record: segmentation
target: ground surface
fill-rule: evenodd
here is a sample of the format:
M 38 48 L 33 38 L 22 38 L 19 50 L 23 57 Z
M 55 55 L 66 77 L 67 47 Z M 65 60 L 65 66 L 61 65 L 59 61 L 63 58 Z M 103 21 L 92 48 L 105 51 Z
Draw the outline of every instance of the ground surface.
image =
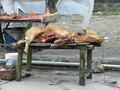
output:
M 120 61 L 119 60 L 120 51 L 119 53 L 120 47 L 120 21 L 119 23 L 120 19 L 120 14 L 116 12 L 117 13 L 112 13 L 112 12 L 107 13 L 97 12 L 96 14 L 95 12 L 90 20 L 90 23 L 88 28 L 87 28 L 88 30 L 91 29 L 97 32 L 97 33 L 105 38 L 104 42 L 102 43 L 102 47 L 98 48 L 95 48 L 94 52 L 93 50 L 93 58 L 94 56 L 93 60 L 98 60 L 96 59 L 102 60 L 104 58 L 106 60 Z M 85 33 L 82 30 L 82 23 L 83 17 L 79 15 L 73 15 L 69 16 L 62 16 L 58 19 L 57 20 L 57 21 L 53 23 L 53 22 L 50 24 L 55 24 L 72 31 L 83 33 Z M 71 58 L 73 53 L 74 55 L 72 56 L 78 57 L 76 53 L 75 53 L 73 49 L 70 53 L 68 50 L 68 54 L 66 53 L 65 52 L 66 56 L 71 53 Z M 60 55 L 60 54 L 58 50 L 58 54 L 56 52 L 55 54 Z M 75 59 L 73 58 L 72 58 L 73 60 Z M 49 56 L 48 53 L 47 55 Z
M 79 83 L 79 79 L 78 74 L 79 74 L 77 70 L 58 70 L 54 69 L 56 70 L 43 69 L 37 70 L 39 69 L 33 69 L 31 73 L 32 76 L 30 77 L 24 78 L 23 77 L 21 82 L 12 81 L 0 80 L 0 86 L 1 90 L 94 90 L 92 89 L 99 90 L 119 90 L 119 88 L 118 87 L 114 87 L 114 84 L 111 82 L 115 82 L 120 80 L 119 74 L 120 73 L 115 71 L 113 72 L 98 73 L 94 73 L 93 75 L 93 79 L 86 79 L 86 84 L 85 86 L 81 86 L 77 83 Z
M 90 20 L 90 24 L 88 28 L 86 29 L 91 29 L 97 32 L 98 33 L 100 34 L 98 35 L 104 36 L 106 40 L 104 42 L 104 46 L 105 48 L 103 49 L 118 51 L 120 44 L 120 25 L 119 27 L 120 23 L 119 21 L 120 19 L 120 15 L 109 15 L 111 14 L 107 15 L 96 15 L 94 14 Z M 73 15 L 71 16 L 63 16 L 56 22 L 53 24 L 59 25 L 69 30 L 71 30 L 77 32 L 82 32 L 82 17 L 78 15 Z M 114 46 L 113 44 L 114 42 Z
M 93 14 L 91 20 L 90 18 L 90 23 L 88 28 L 87 28 L 88 30 L 91 29 L 97 32 L 97 33 L 105 38 L 104 42 L 103 42 L 101 47 L 98 47 L 93 50 L 93 60 L 103 60 L 104 58 L 104 62 L 108 62 L 110 61 L 115 62 L 113 61 L 119 62 L 120 54 L 119 49 L 120 51 L 120 16 L 119 12 L 115 13 L 104 13 L 98 12 Z M 80 51 L 74 50 L 44 50 L 41 52 L 33 52 L 35 53 L 35 57 L 33 54 L 33 58 L 38 60 L 42 59 L 43 60 L 47 60 L 49 57 L 49 60 L 66 61 L 78 61 L 79 56 L 78 52 Z M 50 24 L 55 24 L 60 26 L 66 29 L 77 32 L 84 33 L 82 30 L 82 23 L 83 17 L 79 15 L 71 15 L 69 16 L 61 15 L 59 18 L 55 19 L 55 22 L 51 22 Z M 12 27 L 25 26 L 25 23 L 13 23 L 9 25 Z M 36 23 L 32 25 L 35 26 L 43 26 L 42 24 Z M 4 27 L 7 24 L 3 24 Z
M 78 85 L 79 79 L 78 74 L 79 74 L 77 70 L 58 70 L 60 69 L 48 70 L 49 69 L 40 70 L 36 69 L 38 70 L 32 70 L 31 75 L 32 73 L 32 76 L 27 78 L 22 78 L 22 80 L 21 82 L 11 81 L 0 80 L 0 86 L 1 90 L 94 90 L 92 89 L 99 90 L 108 90 L 106 89 L 113 90 L 118 90 L 120 89 L 113 86 L 115 85 L 110 83 L 114 81 L 119 81 L 120 79 L 119 75 L 119 71 L 111 71 L 103 73 L 94 73 L 93 75 L 93 79 L 91 80 L 86 80 L 86 86 L 80 86 Z M 105 37 L 106 40 L 104 41 L 103 46 L 104 47 L 96 48 L 93 52 L 93 60 L 102 60 L 104 54 L 104 61 L 107 62 L 107 61 L 114 62 L 116 59 L 119 63 L 120 53 L 119 51 L 120 47 L 120 29 L 119 31 L 120 25 L 120 15 L 93 15 L 90 21 L 90 24 L 88 29 L 92 29 L 99 33 L 100 35 Z M 38 60 L 42 58 L 42 60 L 54 60 L 61 61 L 63 60 L 70 61 L 74 62 L 79 60 L 79 51 L 73 50 L 64 50 L 66 51 L 60 50 L 43 50 L 42 52 L 40 51 L 34 51 L 34 53 L 33 58 Z M 63 27 L 64 28 L 77 32 L 81 32 L 83 33 L 81 28 L 82 26 L 82 17 L 78 15 L 73 15 L 75 16 L 61 16 L 61 18 L 57 20 L 57 22 L 52 23 Z M 1 48 L 0 49 L 0 58 L 4 58 L 4 54 L 14 52 L 14 51 L 5 50 L 5 48 L 3 47 Z M 11 24 L 12 27 L 12 25 L 17 26 L 18 24 Z M 23 24 L 19 24 L 21 26 L 23 26 Z M 26 59 L 26 54 L 25 57 Z

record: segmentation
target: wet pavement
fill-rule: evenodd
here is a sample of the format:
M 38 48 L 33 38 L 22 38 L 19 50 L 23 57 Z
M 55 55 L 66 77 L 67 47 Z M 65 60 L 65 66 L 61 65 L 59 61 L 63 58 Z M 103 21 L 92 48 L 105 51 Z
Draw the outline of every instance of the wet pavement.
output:
M 71 69 L 73 68 L 65 69 L 55 68 L 49 69 L 44 67 L 44 69 L 32 69 L 30 77 L 22 78 L 21 82 L 17 82 L 14 80 L 12 81 L 0 80 L 0 86 L 1 90 L 94 90 L 92 89 L 99 90 L 119 90 L 120 88 L 114 86 L 113 82 L 120 81 L 120 71 L 114 71 L 112 70 L 106 71 L 103 73 L 93 73 L 93 78 L 91 79 L 86 79 L 86 84 L 85 86 L 81 86 L 78 84 L 79 80 L 78 74 L 79 74 L 77 69 Z M 116 64 L 120 64 L 119 62 L 120 58 L 120 54 L 119 49 L 120 49 L 119 44 L 120 46 L 119 38 L 120 34 L 119 29 L 119 25 L 120 15 L 116 15 L 104 16 L 101 15 L 97 16 L 93 16 L 91 20 L 90 27 L 87 29 L 92 29 L 98 32 L 100 35 L 105 36 L 106 40 L 104 42 L 101 47 L 96 47 L 93 51 L 93 61 L 98 60 L 99 60 L 102 62 Z M 61 62 L 65 61 L 66 62 L 79 62 L 79 50 L 66 50 L 54 49 L 56 50 L 51 49 L 49 50 L 44 50 L 40 51 L 36 50 L 33 51 L 33 60 L 39 60 L 50 61 Z M 57 22 L 53 23 L 54 24 L 59 25 L 66 28 L 66 29 L 71 30 L 78 32 L 80 31 L 80 27 L 82 21 L 81 17 L 74 15 L 76 16 L 66 16 L 61 17 Z M 11 51 L 7 50 L 3 47 L 1 47 L 0 50 L 0 59 L 4 59 L 4 54 L 6 53 L 17 52 L 15 51 Z M 26 59 L 26 55 L 24 53 L 24 58 L 22 59 Z
M 80 86 L 79 83 L 79 76 L 78 68 L 67 68 L 61 67 L 63 68 L 55 67 L 42 67 L 38 65 L 37 64 L 37 69 L 32 69 L 32 71 L 30 72 L 25 72 L 25 69 L 23 69 L 23 72 L 22 76 L 23 76 L 27 73 L 30 73 L 31 75 L 30 77 L 22 77 L 21 81 L 19 82 L 18 82 L 14 80 L 12 81 L 0 80 L 0 86 L 1 90 L 94 90 L 92 89 L 99 90 L 107 90 L 105 89 L 114 90 L 119 90 L 120 88 L 114 86 L 113 82 L 116 82 L 120 80 L 120 73 L 119 69 L 117 72 L 116 70 L 114 71 L 112 70 L 106 71 L 102 73 L 93 73 L 93 78 L 91 79 L 86 79 L 86 85 L 84 86 Z M 64 56 L 63 53 L 60 54 L 61 50 L 60 51 L 58 50 L 56 54 L 55 51 L 44 50 L 42 51 L 35 51 L 33 52 L 34 56 L 38 55 L 38 53 L 40 57 L 40 53 L 49 53 L 49 56 L 53 57 L 58 54 L 61 55 L 56 57 L 60 57 Z M 17 51 L 12 51 L 6 50 L 6 49 L 2 47 L 0 50 L 0 57 L 3 58 L 4 58 L 4 54 L 7 53 L 15 52 Z M 65 55 L 68 57 L 69 55 L 70 57 L 70 51 L 64 51 L 64 53 L 68 52 L 69 53 Z M 73 50 L 72 54 L 71 55 L 73 55 L 79 52 Z M 98 56 L 93 56 L 93 58 L 97 57 Z M 24 58 L 26 58 L 26 55 L 24 55 Z M 63 59 L 58 59 L 59 61 Z M 46 59 L 47 61 L 47 58 L 43 58 Z M 64 60 L 65 58 L 65 57 L 63 58 Z M 68 58 L 66 59 L 67 61 L 68 59 Z M 77 55 L 76 56 L 77 58 Z M 74 52 L 74 54 L 73 53 Z
M 42 69 L 37 70 L 39 69 L 34 69 L 31 71 L 31 75 L 30 77 L 22 78 L 20 82 L 16 82 L 14 79 L 14 81 L 10 81 L 0 80 L 0 86 L 1 90 L 94 90 L 92 89 L 99 90 L 119 90 L 120 88 L 116 87 L 115 87 L 113 82 L 115 82 L 119 80 L 120 80 L 120 76 L 119 78 L 120 72 L 112 71 L 113 72 L 109 71 L 104 73 L 93 73 L 93 78 L 91 79 L 86 79 L 86 84 L 85 86 L 81 86 L 77 83 L 79 83 L 78 71 L 76 70 L 58 70 L 44 69 L 40 70 Z

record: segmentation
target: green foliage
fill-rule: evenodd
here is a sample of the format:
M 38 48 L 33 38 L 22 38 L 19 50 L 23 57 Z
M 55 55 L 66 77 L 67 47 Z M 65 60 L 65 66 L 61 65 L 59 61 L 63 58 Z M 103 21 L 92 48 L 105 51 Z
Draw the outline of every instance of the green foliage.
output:
M 120 62 L 116 61 L 112 61 L 108 62 L 102 62 L 102 64 L 109 64 L 116 65 L 120 65 Z
M 120 12 L 120 9 L 111 9 L 113 8 L 109 9 L 104 9 L 100 8 L 98 9 L 94 9 L 93 12 L 100 12 L 98 11 L 105 12 Z

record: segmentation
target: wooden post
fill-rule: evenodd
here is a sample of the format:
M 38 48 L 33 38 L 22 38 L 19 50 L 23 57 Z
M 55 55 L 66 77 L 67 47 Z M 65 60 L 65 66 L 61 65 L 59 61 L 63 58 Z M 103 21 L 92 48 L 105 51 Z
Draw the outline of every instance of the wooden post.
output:
M 27 71 L 31 71 L 31 66 L 32 54 L 32 48 L 29 47 L 29 48 L 27 56 L 27 60 L 26 69 Z
M 16 67 L 16 81 L 20 81 L 21 79 L 22 68 L 22 64 L 23 54 L 23 48 L 18 48 L 18 61 Z
M 26 29 L 25 29 L 21 39 L 23 39 L 25 36 L 26 31 L 32 27 L 32 21 L 29 21 L 27 26 Z
M 81 85 L 85 85 L 85 51 L 87 50 L 83 49 L 80 49 L 80 61 L 79 74 L 79 84 Z
M 0 22 L 0 43 L 4 43 L 2 32 L 2 26 Z
M 45 14 L 47 11 L 47 2 L 49 1 L 45 0 Z
M 87 73 L 88 73 L 90 74 L 86 77 L 89 79 L 92 79 L 92 50 L 90 49 L 91 50 L 87 50 Z

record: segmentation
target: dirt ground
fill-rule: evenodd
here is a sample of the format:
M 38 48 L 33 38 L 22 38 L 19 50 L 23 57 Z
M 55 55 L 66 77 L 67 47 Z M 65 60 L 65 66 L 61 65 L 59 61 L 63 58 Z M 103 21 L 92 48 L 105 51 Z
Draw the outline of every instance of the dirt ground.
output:
M 97 32 L 99 35 L 104 36 L 105 40 L 103 44 L 105 50 L 115 51 L 119 51 L 120 47 L 119 48 L 120 44 L 120 25 L 119 27 L 120 23 L 120 14 L 116 15 L 114 14 L 102 15 L 102 13 L 98 13 L 100 14 L 93 14 L 91 20 L 90 18 L 90 23 L 88 28 L 87 28 L 88 30 L 91 29 Z M 79 15 L 72 15 L 70 16 L 61 16 L 61 18 L 57 20 L 58 21 L 52 24 L 54 24 L 62 26 L 62 27 L 72 31 L 84 33 L 83 32 L 81 28 L 82 28 L 82 23 L 83 17 Z
M 9 82 L 3 81 L 1 79 L 0 83 L 1 87 L 0 85 L 1 90 L 8 90 L 8 88 L 9 86 L 9 89 L 16 90 L 17 87 L 18 89 L 19 90 L 24 90 L 22 89 L 28 90 L 32 89 L 33 90 L 55 90 L 81 90 L 79 89 L 86 90 L 93 90 L 94 87 L 97 90 L 107 90 L 105 89 L 114 90 L 119 90 L 119 88 L 114 87 L 114 84 L 111 84 L 111 82 L 120 80 L 119 76 L 119 72 L 112 72 L 98 73 L 94 73 L 93 75 L 93 79 L 89 80 L 86 80 L 86 85 L 85 87 L 81 86 L 78 85 L 78 72 L 70 70 L 64 71 L 57 70 L 49 71 L 45 70 L 41 71 L 35 71 L 35 69 L 32 73 L 32 76 L 27 78 L 22 78 L 22 81 L 20 82 L 13 81 Z M 119 57 L 119 53 L 114 53 L 115 52 L 119 52 L 120 38 L 120 33 L 119 28 L 120 22 L 120 15 L 100 15 L 102 14 L 96 15 L 94 14 L 91 19 L 90 22 L 88 29 L 92 29 L 96 31 L 99 35 L 104 36 L 105 40 L 103 43 L 103 47 L 104 51 L 111 52 L 113 52 L 114 54 L 118 54 Z M 83 18 L 79 15 L 65 16 L 61 15 L 61 17 L 55 22 L 51 22 L 51 24 L 55 24 L 72 31 L 79 32 L 83 33 L 81 28 L 82 26 L 82 20 Z M 1 53 L 0 55 L 3 56 L 3 51 L 5 51 L 4 49 L 0 49 Z M 51 54 L 49 55 L 47 50 L 46 56 L 47 54 L 48 58 L 49 56 L 53 56 Z M 61 50 L 59 54 L 58 52 L 54 54 L 53 54 L 54 56 L 58 53 L 60 56 Z M 97 53 L 95 52 L 92 54 L 96 53 L 97 54 L 99 55 L 100 52 L 99 51 Z M 100 48 L 96 48 L 97 50 L 102 49 Z M 32 87 L 30 87 L 30 85 L 35 85 Z M 54 51 L 48 51 L 51 53 Z M 70 51 L 68 56 L 70 56 Z M 96 56 L 98 55 L 94 55 L 92 56 Z M 110 58 L 111 56 L 107 57 Z M 74 53 L 73 51 L 72 55 Z M 14 23 L 13 25 L 15 25 Z M 45 53 L 44 51 L 43 53 Z M 116 57 L 115 55 L 114 57 Z M 40 54 L 39 55 L 40 57 Z M 94 57 L 93 58 L 94 60 Z
M 106 63 L 107 61 L 107 60 L 111 62 L 111 61 L 115 62 L 115 61 L 119 62 L 119 58 L 120 52 L 119 53 L 120 47 L 120 12 L 95 12 L 97 13 L 93 13 L 92 18 L 91 16 L 89 27 L 86 29 L 90 30 L 91 29 L 97 32 L 97 33 L 105 38 L 104 42 L 103 42 L 101 47 L 99 49 L 98 47 L 94 49 L 93 54 L 93 60 L 103 60 L 103 58 Z M 67 16 L 61 15 L 61 16 L 56 22 L 52 22 L 52 24 L 55 24 L 72 31 L 83 33 L 85 33 L 82 30 L 82 25 L 83 17 L 79 15 L 73 15 Z
M 97 32 L 97 33 L 105 38 L 104 42 L 102 43 L 102 47 L 98 48 L 98 46 L 93 52 L 93 60 L 101 60 L 103 59 L 102 54 L 107 55 L 103 57 L 105 57 L 106 61 L 109 60 L 115 61 L 115 59 L 118 63 L 120 56 L 120 51 L 119 53 L 120 45 L 120 32 L 119 28 L 120 22 L 120 13 L 115 13 L 109 12 L 111 13 L 106 13 L 96 12 L 98 13 L 93 13 L 92 18 L 91 16 L 89 27 L 87 28 L 88 30 L 91 29 Z M 66 29 L 77 32 L 84 33 L 82 30 L 82 25 L 83 17 L 79 15 L 60 15 L 60 17 L 56 19 L 55 20 L 54 22 L 50 22 L 50 24 L 53 24 L 58 25 Z M 79 58 L 78 54 L 76 54 L 76 51 L 72 50 L 72 52 L 66 53 L 66 55 L 60 55 L 64 52 L 65 54 L 65 51 L 57 50 L 57 54 L 56 51 L 46 51 L 36 53 L 34 54 L 38 54 L 32 57 L 35 58 L 41 59 L 41 58 L 40 54 L 53 59 L 53 55 L 55 59 L 58 59 L 60 57 L 65 59 L 66 58 L 71 61 L 72 58 L 72 61 L 75 57 L 75 60 Z M 18 23 L 14 24 L 11 24 L 12 27 L 18 26 L 22 26 L 23 28 L 24 23 L 20 24 L 16 24 Z M 43 24 L 37 23 L 36 23 L 32 25 L 35 26 L 40 26 Z M 72 55 L 71 56 L 70 58 L 70 55 L 67 55 L 67 53 Z M 3 26 L 5 25 L 4 23 Z M 48 53 L 50 52 L 50 54 Z M 68 58 L 66 57 L 68 56 Z M 54 16 L 53 17 L 54 19 Z
M 119 51 L 120 41 L 120 32 L 119 28 L 120 22 L 120 12 L 113 13 L 111 12 L 105 12 L 107 13 L 99 12 L 95 12 L 97 13 L 93 13 L 92 18 L 91 16 L 89 27 L 87 29 L 89 30 L 90 29 L 95 31 L 100 35 L 105 37 L 104 43 L 103 44 L 104 50 L 117 51 Z M 50 24 L 53 24 L 58 25 L 66 29 L 77 32 L 84 33 L 82 30 L 82 26 L 83 18 L 81 15 L 61 15 L 58 17 L 57 18 L 53 16 L 53 19 L 55 19 L 56 20 L 54 22 L 50 22 Z M 26 24 L 12 24 L 12 26 L 16 26 L 17 25 L 22 26 Z M 38 23 L 36 24 L 35 22 L 34 26 L 39 26 L 42 25 Z M 52 18 L 50 19 L 52 20 Z

